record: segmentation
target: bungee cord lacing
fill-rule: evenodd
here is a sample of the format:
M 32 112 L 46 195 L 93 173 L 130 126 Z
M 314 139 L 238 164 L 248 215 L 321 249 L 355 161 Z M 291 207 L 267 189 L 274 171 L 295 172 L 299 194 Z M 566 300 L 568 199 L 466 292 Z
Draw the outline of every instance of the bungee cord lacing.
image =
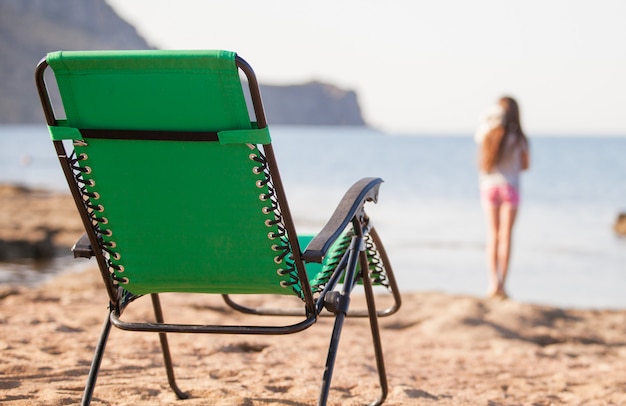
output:
M 291 246 L 287 232 L 276 196 L 276 192 L 268 168 L 268 163 L 266 157 L 256 145 L 248 144 L 248 146 L 255 151 L 249 154 L 249 158 L 256 164 L 252 170 L 254 174 L 263 176 L 262 178 L 256 181 L 256 186 L 261 189 L 268 188 L 259 195 L 259 199 L 267 204 L 262 209 L 262 213 L 266 215 L 273 214 L 273 218 L 269 218 L 265 221 L 265 225 L 271 230 L 268 233 L 268 239 L 275 241 L 270 248 L 278 254 L 274 257 L 275 264 L 280 266 L 277 270 L 277 275 L 281 277 L 280 286 L 284 288 L 291 288 L 296 295 L 303 299 L 304 297 L 295 265 Z
M 82 197 L 82 202 L 91 221 L 93 229 L 97 236 L 99 248 L 105 253 L 106 266 L 109 270 L 110 276 L 114 284 L 129 284 L 128 277 L 117 275 L 124 272 L 124 266 L 113 262 L 121 260 L 121 254 L 115 250 L 117 244 L 112 240 L 104 240 L 103 236 L 110 237 L 114 234 L 111 229 L 101 227 L 108 224 L 108 219 L 101 214 L 106 210 L 102 204 L 96 203 L 100 198 L 100 194 L 89 190 L 88 187 L 94 187 L 97 181 L 85 175 L 92 175 L 92 168 L 87 165 L 82 165 L 78 163 L 89 159 L 88 154 L 84 153 L 77 154 L 74 150 L 69 158 L 70 167 L 73 171 L 74 178 L 79 188 L 80 193 Z M 75 146 L 88 146 L 85 141 L 80 140 L 74 143 Z

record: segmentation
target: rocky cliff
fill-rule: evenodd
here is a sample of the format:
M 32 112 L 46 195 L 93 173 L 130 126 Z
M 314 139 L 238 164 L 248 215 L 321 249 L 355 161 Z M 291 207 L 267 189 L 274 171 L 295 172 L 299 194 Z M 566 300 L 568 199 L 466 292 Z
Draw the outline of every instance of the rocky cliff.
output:
M 277 86 L 261 85 L 262 96 L 267 116 L 270 123 L 292 125 L 354 125 L 361 126 L 365 125 L 360 109 L 355 92 L 341 89 L 333 85 L 317 82 L 312 82 L 301 85 L 295 86 Z
M 69 0 L 59 1 L 37 0 L 1 0 L 0 5 L 0 81 L 0 123 L 5 124 L 38 123 L 44 121 L 34 83 L 34 69 L 38 62 L 47 52 L 62 49 L 72 50 L 81 49 L 118 49 L 149 48 L 147 42 L 137 34 L 136 30 L 119 17 L 103 0 Z
M 0 0 L 0 94 L 0 124 L 22 124 L 44 122 L 33 79 L 35 66 L 47 52 L 62 49 L 66 50 L 109 49 L 143 49 L 154 48 L 125 21 L 103 0 Z M 301 85 L 287 86 L 263 86 L 262 90 L 268 121 L 273 124 L 312 125 L 365 125 L 354 91 L 341 90 L 332 85 L 314 82 Z

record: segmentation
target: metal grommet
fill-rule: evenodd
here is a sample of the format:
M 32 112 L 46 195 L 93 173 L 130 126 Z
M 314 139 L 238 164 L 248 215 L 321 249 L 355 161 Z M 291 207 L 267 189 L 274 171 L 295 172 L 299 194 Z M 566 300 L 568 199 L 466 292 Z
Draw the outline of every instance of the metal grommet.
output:
M 108 244 L 109 247 L 114 248 L 117 246 L 116 243 L 117 242 L 112 241 L 111 240 Z
M 257 155 L 253 153 L 249 154 L 249 159 L 251 160 L 255 160 L 257 157 Z
M 113 235 L 113 232 L 109 229 L 107 229 L 100 232 L 104 235 L 109 236 L 109 237 Z
M 104 217 L 103 217 L 99 219 L 99 222 L 102 224 L 108 224 L 108 218 Z
M 113 259 L 118 260 L 122 257 L 121 256 L 118 252 L 114 252 L 116 253 L 113 253 Z
M 125 269 L 123 265 L 120 265 L 118 270 L 116 270 L 120 273 L 122 273 L 126 270 Z
M 272 208 L 267 207 L 263 207 L 262 209 L 262 213 L 265 214 L 270 214 L 272 210 L 270 209 Z
M 100 194 L 97 192 L 93 192 L 93 195 L 92 193 L 93 197 L 92 198 L 96 200 L 100 199 Z
M 276 238 L 276 234 L 273 232 L 269 232 L 268 234 L 268 238 L 272 240 L 274 240 Z
M 281 264 L 282 262 L 282 258 L 278 256 L 276 257 L 274 257 L 274 262 L 277 264 Z
M 265 201 L 268 200 L 268 195 L 266 194 L 261 194 L 260 193 L 259 198 L 261 201 Z
M 255 166 L 254 168 L 253 166 L 252 172 L 257 175 L 262 173 L 262 169 L 259 167 Z
M 92 171 L 91 167 L 87 166 L 85 166 L 84 169 L 84 173 L 86 174 L 90 174 Z
M 125 278 L 122 278 L 121 283 L 123 284 L 127 284 L 129 283 L 129 279 L 127 277 L 123 277 Z
M 285 281 L 280 281 L 280 286 L 284 288 L 287 288 L 289 286 L 287 282 Z
M 97 205 L 95 208 L 96 211 L 100 212 L 104 212 L 104 206 L 102 205 Z
M 80 153 L 78 157 L 79 157 L 79 160 L 86 160 L 88 159 L 88 155 L 85 153 Z

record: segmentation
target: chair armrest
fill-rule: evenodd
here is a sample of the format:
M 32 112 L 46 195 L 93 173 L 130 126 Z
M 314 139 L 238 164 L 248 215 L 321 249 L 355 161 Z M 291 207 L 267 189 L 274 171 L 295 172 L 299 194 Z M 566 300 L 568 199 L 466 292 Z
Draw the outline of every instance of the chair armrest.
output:
M 312 262 L 321 263 L 327 252 L 333 243 L 341 234 L 346 227 L 351 221 L 362 209 L 365 203 L 369 201 L 377 202 L 378 190 L 383 180 L 379 178 L 363 178 L 351 186 L 338 205 L 330 219 L 318 234 L 311 241 L 301 257 L 307 262 Z
M 90 258 L 95 254 L 93 250 L 87 234 L 85 233 L 79 238 L 71 249 L 75 258 Z

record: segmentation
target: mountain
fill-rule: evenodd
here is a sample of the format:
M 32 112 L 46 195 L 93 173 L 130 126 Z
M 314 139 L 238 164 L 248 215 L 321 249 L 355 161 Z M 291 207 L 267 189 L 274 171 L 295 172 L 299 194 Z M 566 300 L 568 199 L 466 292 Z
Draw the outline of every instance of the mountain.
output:
M 0 123 L 7 124 L 39 123 L 44 121 L 34 82 L 34 70 L 38 62 L 48 52 L 62 49 L 66 50 L 93 49 L 141 49 L 150 48 L 147 42 L 139 36 L 135 29 L 119 17 L 104 0 L 66 0 L 60 1 L 38 0 L 1 0 L 0 5 L 0 81 Z
M 279 86 L 261 85 L 261 93 L 269 123 L 293 125 L 342 125 L 365 126 L 362 116 L 355 91 L 343 90 L 333 85 L 319 82 L 311 82 L 295 86 Z
M 44 122 L 34 82 L 34 70 L 38 62 L 48 52 L 57 50 L 126 49 L 150 49 L 154 48 L 147 40 L 141 37 L 134 27 L 121 18 L 104 0 L 0 0 L 0 90 L 0 124 L 23 124 Z M 262 85 L 262 93 L 268 121 L 273 124 L 308 125 L 365 125 L 355 92 L 340 89 L 333 85 L 316 82 L 301 85 L 281 86 Z

